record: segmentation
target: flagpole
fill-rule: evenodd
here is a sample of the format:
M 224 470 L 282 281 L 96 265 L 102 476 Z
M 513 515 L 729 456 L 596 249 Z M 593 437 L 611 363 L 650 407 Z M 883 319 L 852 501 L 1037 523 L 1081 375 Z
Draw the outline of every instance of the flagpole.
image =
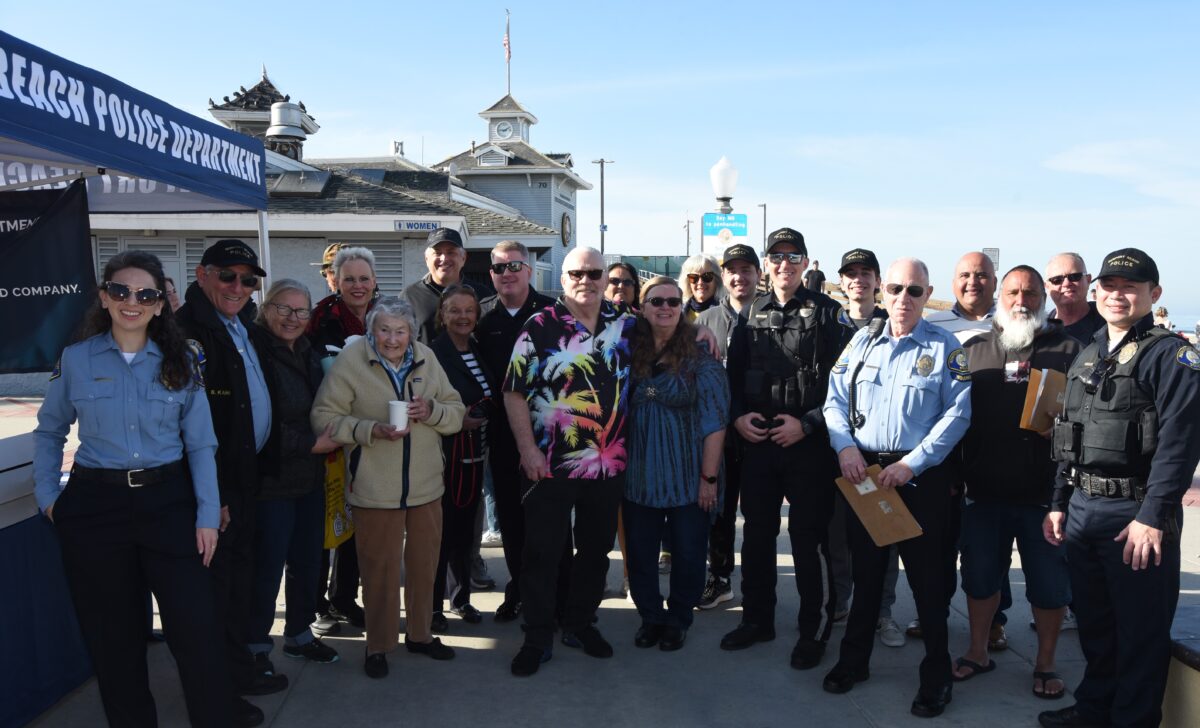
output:
M 505 37 L 506 63 L 507 89 L 507 94 L 511 96 L 511 48 L 510 25 L 510 13 L 506 8 L 506 26 Z

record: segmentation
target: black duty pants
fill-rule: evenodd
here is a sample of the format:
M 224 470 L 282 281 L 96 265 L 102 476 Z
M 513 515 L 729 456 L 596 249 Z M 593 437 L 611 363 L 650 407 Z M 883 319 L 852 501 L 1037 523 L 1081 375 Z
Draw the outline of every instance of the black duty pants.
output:
M 317 610 L 319 614 L 327 614 L 331 604 L 344 613 L 357 604 L 360 576 L 356 544 L 353 535 L 335 549 L 322 549 L 318 583 Z
M 525 515 L 521 502 L 522 478 L 518 451 L 507 428 L 489 427 L 489 436 L 493 437 L 489 453 L 489 464 L 491 468 L 496 515 L 502 536 L 503 552 L 510 579 L 505 587 L 504 601 L 514 603 L 521 602 L 520 580 L 522 571 L 522 556 L 525 540 Z
M 1084 676 L 1074 695 L 1082 716 L 1098 724 L 1117 726 L 1159 726 L 1170 661 L 1171 629 L 1180 589 L 1180 533 L 1182 526 L 1178 519 L 1164 529 L 1162 564 L 1135 571 L 1123 562 L 1124 541 L 1113 541 L 1138 513 L 1138 504 L 1132 500 L 1089 496 L 1076 490 L 1069 503 L 1065 542 L 1080 643 L 1087 662 Z
M 624 491 L 624 477 L 605 479 L 582 479 L 548 478 L 537 483 L 524 499 L 526 530 L 520 584 L 527 644 L 544 649 L 550 647 L 554 633 L 556 604 L 561 604 L 561 620 L 564 631 L 577 631 L 589 625 L 602 598 L 608 566 L 608 554 L 615 538 L 618 507 Z M 557 596 L 564 549 L 570 536 L 572 507 L 575 513 L 573 534 L 576 552 L 570 562 L 569 584 L 564 599 Z
M 708 555 L 709 571 L 715 576 L 727 579 L 731 577 L 734 567 L 734 550 L 736 535 L 736 524 L 742 475 L 742 459 L 743 445 L 739 440 L 734 446 L 725 449 L 725 483 L 722 508 L 711 527 L 708 542 Z M 727 437 L 737 437 L 730 431 Z
M 951 514 L 950 476 L 945 465 L 932 467 L 914 479 L 915 485 L 902 486 L 896 490 L 923 530 L 922 535 L 896 544 L 909 582 L 912 588 L 922 629 L 926 654 L 920 665 L 920 686 L 934 690 L 951 681 L 951 664 L 948 650 L 945 551 L 949 546 L 945 533 Z M 888 565 L 889 547 L 877 547 L 851 508 L 846 507 L 847 536 L 851 552 L 854 595 L 838 662 L 840 666 L 856 671 L 868 668 L 875 639 L 875 631 L 879 615 L 884 578 Z
M 741 479 L 741 508 L 743 517 L 742 570 L 743 621 L 760 626 L 773 626 L 777 583 L 776 542 L 781 523 L 780 512 L 784 498 L 789 502 L 788 523 L 797 590 L 800 597 L 798 623 L 801 639 L 827 640 L 832 627 L 834 600 L 831 566 L 828 556 L 828 525 L 832 512 L 834 479 L 832 453 L 825 438 L 815 438 L 784 448 L 769 441 L 756 444 L 746 443 Z
M 225 646 L 229 674 L 236 689 L 246 686 L 255 680 L 253 656 L 246 644 L 254 593 L 254 551 L 257 498 L 249 488 L 241 489 L 231 488 L 222 494 L 223 504 L 229 508 L 230 521 L 225 531 L 220 534 L 218 546 L 210 567 L 213 581 L 218 623 Z
M 151 727 L 157 725 L 155 701 L 150 693 L 146 655 L 145 594 L 148 587 L 158 599 L 166 639 L 178 667 L 190 721 L 193 726 L 230 726 L 233 695 L 218 634 L 211 578 L 196 550 L 196 504 L 189 478 L 183 473 L 160 483 L 136 488 L 105 483 L 74 473 L 52 512 L 61 543 L 64 568 L 79 622 L 96 675 L 107 722 L 112 726 Z

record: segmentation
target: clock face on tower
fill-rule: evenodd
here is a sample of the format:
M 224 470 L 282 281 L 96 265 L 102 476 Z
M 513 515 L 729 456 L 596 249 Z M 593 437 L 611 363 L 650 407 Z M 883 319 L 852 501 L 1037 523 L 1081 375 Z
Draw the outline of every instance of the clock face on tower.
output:
M 497 137 L 501 139 L 509 139 L 512 135 L 514 130 L 512 123 L 505 121 L 500 121 L 495 128 Z

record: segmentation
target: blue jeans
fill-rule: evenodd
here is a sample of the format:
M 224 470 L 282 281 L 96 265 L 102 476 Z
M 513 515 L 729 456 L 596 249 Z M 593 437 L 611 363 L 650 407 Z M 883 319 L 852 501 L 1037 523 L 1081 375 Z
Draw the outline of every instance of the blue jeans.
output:
M 494 496 L 494 485 L 490 466 L 484 469 L 483 487 L 485 514 L 485 524 L 486 530 L 493 532 L 501 532 L 496 514 L 496 500 Z
M 621 503 L 625 530 L 630 590 L 643 623 L 666 625 L 687 629 L 692 624 L 694 608 L 698 605 L 703 592 L 706 576 L 707 544 L 711 521 L 708 513 L 695 504 L 670 508 L 656 508 L 640 505 L 626 499 Z M 659 587 L 658 561 L 660 545 L 671 552 L 670 592 L 665 610 Z
M 269 653 L 273 646 L 270 631 L 275 618 L 275 601 L 286 563 L 285 599 L 286 603 L 284 638 L 287 645 L 305 645 L 314 639 L 310 626 L 315 617 L 318 577 L 324 534 L 325 494 L 323 488 L 317 488 L 312 493 L 293 499 L 275 499 L 259 501 L 257 505 L 254 582 L 247 639 L 249 650 L 254 653 Z

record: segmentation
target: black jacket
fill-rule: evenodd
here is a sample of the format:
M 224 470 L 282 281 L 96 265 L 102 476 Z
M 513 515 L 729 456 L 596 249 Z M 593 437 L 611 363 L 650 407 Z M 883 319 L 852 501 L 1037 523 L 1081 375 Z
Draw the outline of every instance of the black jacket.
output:
M 500 397 L 498 385 L 482 358 L 478 348 L 472 341 L 470 348 L 480 366 L 492 394 L 485 402 L 483 388 L 468 367 L 462 356 L 448 335 L 444 332 L 436 338 L 431 346 L 451 385 L 459 394 L 469 414 L 481 408 L 487 420 L 489 429 L 501 411 L 495 404 Z M 455 457 L 455 447 L 465 458 L 465 453 L 482 453 L 481 429 L 463 431 L 443 438 L 443 444 L 448 463 Z
M 250 397 L 243 360 L 217 311 L 196 282 L 186 288 L 185 303 L 176 314 L 176 318 L 187 337 L 199 343 L 205 354 L 204 375 L 213 424 L 218 443 L 216 455 L 219 487 L 223 505 L 228 492 L 241 491 L 257 492 L 261 475 L 250 407 Z M 239 314 L 239 318 L 248 331 L 252 342 L 261 341 L 261 334 L 252 319 L 252 307 L 248 304 Z M 269 388 L 273 378 L 269 372 L 268 356 L 257 350 Z M 264 463 L 279 462 L 264 449 Z
M 302 336 L 296 341 L 293 349 L 264 329 L 259 327 L 261 340 L 255 345 L 270 363 L 263 366 L 268 376 L 272 402 L 272 424 L 270 438 L 260 458 L 277 457 L 276 463 L 262 463 L 264 472 L 260 499 L 297 498 L 324 486 L 325 456 L 312 454 L 311 450 L 316 440 L 310 421 L 310 410 L 323 375 L 319 358 L 306 337 Z

